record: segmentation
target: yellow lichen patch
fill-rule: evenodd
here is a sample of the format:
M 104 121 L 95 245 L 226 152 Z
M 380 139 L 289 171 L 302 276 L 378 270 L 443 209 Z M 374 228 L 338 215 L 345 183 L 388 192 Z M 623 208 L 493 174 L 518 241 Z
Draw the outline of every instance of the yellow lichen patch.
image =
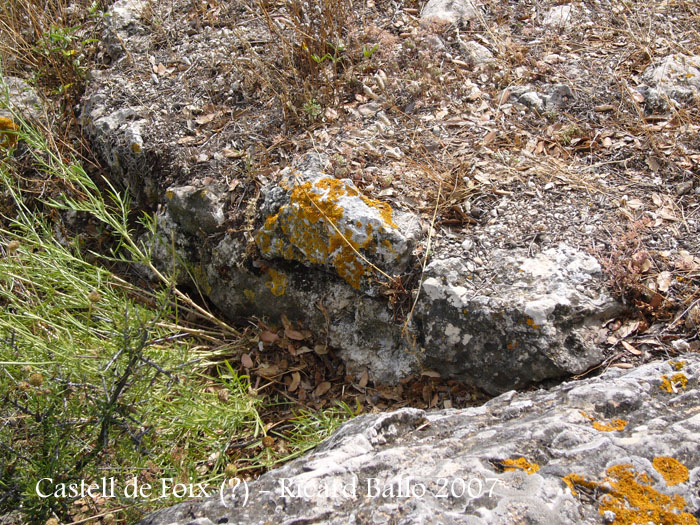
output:
M 660 388 L 664 390 L 669 393 L 675 393 L 679 387 L 680 388 L 685 389 L 688 382 L 688 378 L 684 374 L 679 372 L 675 374 L 669 378 L 666 374 L 661 377 L 662 382 Z
M 649 477 L 643 473 L 636 473 L 630 465 L 623 465 L 611 466 L 607 471 L 608 476 L 606 480 L 612 489 L 601 500 L 599 511 L 601 515 L 608 511 L 615 513 L 616 518 L 614 523 L 621 524 L 653 523 L 686 525 L 697 524 L 697 520 L 689 513 L 684 512 L 676 513 L 685 509 L 686 503 L 684 498 L 679 495 L 670 496 L 657 491 L 651 486 Z
M 395 228 L 398 226 L 393 222 L 393 211 L 390 205 L 383 202 L 370 199 L 362 195 L 361 198 L 365 204 L 371 207 L 378 209 L 379 213 L 383 220 L 385 224 Z
M 540 326 L 536 324 L 534 320 L 532 318 L 528 318 L 526 321 L 526 324 L 536 330 L 540 328 Z
M 594 489 L 597 488 L 598 484 L 594 482 L 587 481 L 584 477 L 578 474 L 572 473 L 562 478 L 565 484 L 567 485 L 574 496 L 579 496 L 574 487 L 578 486 L 590 489 Z
M 536 464 L 528 462 L 524 457 L 513 459 L 508 459 L 501 461 L 501 465 L 505 467 L 504 471 L 513 471 L 517 469 L 523 470 L 529 474 L 533 474 L 537 472 L 540 467 Z
M 599 512 L 602 516 L 607 510 L 615 514 L 614 524 L 625 525 L 651 523 L 669 525 L 697 525 L 697 519 L 689 513 L 681 511 L 687 506 L 684 498 L 679 495 L 670 496 L 662 493 L 653 488 L 649 476 L 644 473 L 636 473 L 628 463 L 607 468 L 605 479 L 600 483 L 586 480 L 583 476 L 573 473 L 562 478 L 575 497 L 577 495 L 576 486 L 605 492 L 600 501 Z
M 627 424 L 627 421 L 620 419 L 613 419 L 608 423 L 597 421 L 594 417 L 588 416 L 585 412 L 581 411 L 581 415 L 590 420 L 594 429 L 603 432 L 620 431 L 624 430 Z
M 593 421 L 592 426 L 597 430 L 602 432 L 621 431 L 626 427 L 627 423 L 625 420 L 619 419 L 612 419 L 609 424 L 604 423 L 597 421 Z
M 377 252 L 378 247 L 377 236 L 385 226 L 395 226 L 391 219 L 391 208 L 386 204 L 362 197 L 357 189 L 347 182 L 329 177 L 312 182 L 308 181 L 290 189 L 290 203 L 283 206 L 277 214 L 267 217 L 264 226 L 256 235 L 256 241 L 261 253 L 303 262 L 334 267 L 338 274 L 354 287 L 359 289 L 363 278 L 374 266 L 364 258 Z M 378 210 L 377 216 L 353 220 L 345 216 L 344 197 L 361 198 L 364 204 Z M 384 240 L 381 245 L 394 253 L 390 241 Z M 280 238 L 279 233 L 284 234 L 284 239 Z
M 15 147 L 17 144 L 18 140 L 15 132 L 19 131 L 19 126 L 10 119 L 5 117 L 0 117 L 0 139 L 0 148 L 9 149 Z
M 273 269 L 269 269 L 267 273 L 271 280 L 265 283 L 267 287 L 271 290 L 271 293 L 275 296 L 280 296 L 284 294 L 286 290 L 287 282 L 287 276 L 283 273 L 277 271 Z
M 686 363 L 687 362 L 682 360 L 680 361 L 669 361 L 669 365 L 676 370 L 679 371 L 683 369 Z
M 671 486 L 683 483 L 689 480 L 689 472 L 687 467 L 672 457 L 660 456 L 662 457 L 655 457 L 652 462 L 653 467 L 664 477 L 667 485 Z
M 245 289 L 243 292 L 245 297 L 250 301 L 253 301 L 255 298 L 255 294 L 252 290 L 248 289 Z

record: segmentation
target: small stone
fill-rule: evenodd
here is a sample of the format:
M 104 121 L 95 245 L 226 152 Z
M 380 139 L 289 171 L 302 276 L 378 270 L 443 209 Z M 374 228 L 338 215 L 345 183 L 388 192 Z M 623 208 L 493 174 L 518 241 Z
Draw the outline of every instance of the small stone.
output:
M 681 196 L 691 192 L 693 188 L 693 182 L 691 181 L 685 181 L 675 185 L 675 191 L 677 195 Z

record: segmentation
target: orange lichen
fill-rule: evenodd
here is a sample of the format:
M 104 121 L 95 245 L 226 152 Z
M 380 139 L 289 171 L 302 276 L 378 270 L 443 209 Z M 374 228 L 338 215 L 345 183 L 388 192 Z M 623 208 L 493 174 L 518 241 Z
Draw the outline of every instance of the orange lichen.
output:
M 669 365 L 676 370 L 679 371 L 683 369 L 686 363 L 686 361 L 681 360 L 679 361 L 669 361 Z
M 620 419 L 613 419 L 608 423 L 601 422 L 581 411 L 581 415 L 590 420 L 594 429 L 603 432 L 620 431 L 624 430 L 627 424 L 627 421 Z
M 15 147 L 18 142 L 16 132 L 19 131 L 19 126 L 10 119 L 5 117 L 0 117 L 0 139 L 0 148 L 9 149 Z
M 361 198 L 365 204 L 371 207 L 378 209 L 380 215 L 386 224 L 397 229 L 397 225 L 393 221 L 393 211 L 389 204 L 383 202 L 370 199 L 362 195 Z
M 529 317 L 526 321 L 526 324 L 536 330 L 540 328 L 540 326 L 536 324 L 534 320 L 530 318 Z
M 389 205 L 363 197 L 358 191 L 346 182 L 328 177 L 313 182 L 307 181 L 290 190 L 290 203 L 285 211 L 268 217 L 263 228 L 257 234 L 256 241 L 263 254 L 273 251 L 287 259 L 318 264 L 330 264 L 334 266 L 338 274 L 354 287 L 359 289 L 364 275 L 369 271 L 370 264 L 359 255 L 363 249 L 366 253 L 376 253 L 376 229 L 388 226 L 395 227 L 392 218 L 392 211 Z M 345 211 L 340 200 L 345 197 L 360 197 L 365 204 L 378 210 L 379 217 L 368 222 L 354 221 L 351 228 L 349 223 L 343 224 Z M 273 245 L 273 233 L 278 227 L 289 241 L 289 246 Z M 393 248 L 388 240 L 384 240 L 382 245 L 393 253 Z
M 666 375 L 662 375 L 661 379 L 662 381 L 660 388 L 664 390 L 669 393 L 676 393 L 677 389 L 680 388 L 685 389 L 688 382 L 688 378 L 684 374 L 679 372 L 670 377 L 670 378 Z
M 540 467 L 536 464 L 528 462 L 524 457 L 513 459 L 508 459 L 501 461 L 501 465 L 505 467 L 504 471 L 513 471 L 517 469 L 523 470 L 529 474 L 533 474 L 537 472 Z
M 593 422 L 592 425 L 595 429 L 602 432 L 621 431 L 627 426 L 627 422 L 621 419 L 614 419 L 610 421 L 610 424 L 607 424 L 596 421 Z
M 687 467 L 672 457 L 661 456 L 653 459 L 652 464 L 656 471 L 660 473 L 664 478 L 668 486 L 672 486 L 689 481 L 689 471 Z
M 277 271 L 273 269 L 269 269 L 267 273 L 271 280 L 265 283 L 267 287 L 271 290 L 271 293 L 275 296 L 280 296 L 284 294 L 286 290 L 287 282 L 287 276 L 283 273 Z
M 578 474 L 573 473 L 561 478 L 569 488 L 574 496 L 579 496 L 574 487 L 578 486 L 590 489 L 594 489 L 598 487 L 598 483 L 594 482 L 587 481 L 584 477 Z
M 245 296 L 249 301 L 253 301 L 255 298 L 255 294 L 252 290 L 248 289 L 245 289 L 243 292 Z
M 586 480 L 583 476 L 573 473 L 562 478 L 575 497 L 577 494 L 575 488 L 577 486 L 605 492 L 600 501 L 599 512 L 602 515 L 609 511 L 613 513 L 615 518 L 613 523 L 621 525 L 648 523 L 671 525 L 697 525 L 697 519 L 689 513 L 681 512 L 686 506 L 685 499 L 679 495 L 669 496 L 658 491 L 651 486 L 651 480 L 647 474 L 635 472 L 630 464 L 623 464 L 613 466 L 607 469 L 605 479 L 600 483 Z

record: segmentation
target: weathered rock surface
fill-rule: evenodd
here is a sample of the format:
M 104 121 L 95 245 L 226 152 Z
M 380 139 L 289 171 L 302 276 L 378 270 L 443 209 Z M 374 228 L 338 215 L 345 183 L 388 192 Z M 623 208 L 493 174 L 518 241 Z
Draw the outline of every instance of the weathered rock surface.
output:
M 256 244 L 264 258 L 297 261 L 307 266 L 319 266 L 339 275 L 354 288 L 367 291 L 377 287 L 367 280 L 375 276 L 372 268 L 389 268 L 396 275 L 406 272 L 420 228 L 418 221 L 410 215 L 399 219 L 387 203 L 370 199 L 361 194 L 352 181 L 336 179 L 320 172 L 310 171 L 303 172 L 287 169 L 282 172 L 280 182 L 263 189 L 263 214 L 266 221 L 256 234 Z M 395 221 L 405 226 L 402 231 Z
M 477 408 L 428 412 L 410 408 L 384 414 L 361 416 L 347 423 L 311 454 L 266 474 L 247 486 L 247 502 L 242 488 L 212 498 L 183 503 L 142 519 L 141 525 L 184 525 L 190 523 L 338 523 L 465 523 L 476 524 L 547 523 L 696 523 L 700 513 L 700 405 L 700 356 L 691 353 L 681 360 L 651 363 L 632 371 L 610 370 L 599 377 L 559 385 L 551 390 L 504 394 Z
M 495 394 L 530 383 L 582 372 L 602 360 L 598 329 L 603 319 L 617 312 L 605 290 L 601 272 L 594 259 L 566 245 L 554 242 L 539 256 L 524 248 L 494 250 L 490 241 L 501 234 L 485 232 L 478 240 L 482 258 L 461 249 L 470 232 L 462 231 L 455 243 L 433 242 L 427 272 L 418 279 L 431 225 L 407 202 L 360 190 L 353 180 L 334 175 L 328 155 L 310 155 L 253 181 L 251 165 L 239 160 L 256 149 L 237 149 L 239 137 L 226 135 L 223 130 L 241 126 L 236 119 L 255 108 L 249 98 L 239 96 L 240 84 L 232 71 L 211 70 L 212 83 L 204 82 L 189 56 L 206 63 L 225 63 L 227 50 L 242 46 L 240 32 L 217 26 L 190 28 L 197 38 L 189 38 L 187 31 L 174 31 L 167 51 L 156 42 L 157 34 L 146 27 L 153 13 L 136 0 L 119 0 L 108 23 L 104 55 L 112 61 L 107 71 L 93 73 L 80 116 L 83 129 L 120 183 L 133 192 L 141 206 L 158 211 L 158 239 L 146 239 L 163 269 L 176 268 L 180 284 L 196 284 L 223 313 L 231 317 L 258 315 L 277 323 L 284 315 L 299 326 L 312 330 L 339 352 L 350 375 L 359 376 L 367 370 L 376 383 L 393 383 L 426 369 L 438 370 L 444 377 L 466 381 Z M 550 83 L 541 94 L 526 86 L 540 110 L 569 109 L 575 98 L 568 84 Z M 389 134 L 392 123 L 382 101 L 370 96 L 355 112 L 363 123 L 378 119 L 376 130 Z M 487 47 L 472 42 L 473 62 L 488 68 Z M 500 204 L 488 210 L 489 223 L 497 230 L 504 207 Z M 469 2 L 448 2 L 441 7 L 462 17 Z M 400 162 L 404 154 L 398 146 L 386 150 L 386 157 Z M 261 119 L 247 122 L 254 126 L 275 126 Z M 271 134 L 273 129 L 255 128 L 245 131 Z M 388 80 L 377 81 L 376 91 L 386 88 Z M 418 294 L 413 316 L 406 316 Z M 430 12 L 437 4 L 428 4 L 422 15 Z
M 452 23 L 469 20 L 477 16 L 478 12 L 478 8 L 476 4 L 470 0 L 429 0 L 425 5 L 421 13 L 422 18 L 442 21 Z
M 37 95 L 33 87 L 19 77 L 2 77 L 2 85 L 0 85 L 0 97 L 7 96 L 7 101 L 9 104 L 9 109 L 0 109 L 0 116 L 13 119 L 12 111 L 21 114 L 23 118 L 37 121 L 41 119 L 43 108 L 42 102 Z
M 427 267 L 417 317 L 422 322 L 425 350 L 425 362 L 446 376 L 455 377 L 495 393 L 542 379 L 580 373 L 600 362 L 602 357 L 595 345 L 601 317 L 612 316 L 618 307 L 607 295 L 596 293 L 590 286 L 601 274 L 600 266 L 594 258 L 580 253 L 563 244 L 532 258 L 515 251 L 496 252 L 494 256 L 499 262 L 498 276 L 487 293 L 474 284 L 464 260 L 453 258 L 435 261 Z
M 646 105 L 649 110 L 662 111 L 667 110 L 669 101 L 681 105 L 691 104 L 700 97 L 700 55 L 691 56 L 680 54 L 673 54 L 667 56 L 648 67 L 642 76 L 642 80 L 648 84 L 640 87 L 638 91 L 644 95 Z

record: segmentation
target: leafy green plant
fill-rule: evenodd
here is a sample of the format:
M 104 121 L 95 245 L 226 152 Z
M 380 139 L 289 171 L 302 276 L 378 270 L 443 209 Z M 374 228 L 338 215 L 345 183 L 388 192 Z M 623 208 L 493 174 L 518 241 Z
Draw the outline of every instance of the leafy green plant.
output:
M 309 117 L 311 121 L 317 120 L 321 115 L 323 110 L 320 104 L 314 99 L 313 100 L 307 101 L 304 105 L 304 110 Z
M 363 57 L 365 60 L 369 60 L 375 52 L 379 47 L 379 44 L 375 44 L 374 46 L 370 47 L 367 45 L 363 45 L 362 51 Z
M 8 149 L 0 161 L 0 181 L 4 189 L 0 219 L 0 405 L 0 514 L 21 508 L 27 522 L 44 523 L 50 516 L 73 522 L 112 510 L 120 522 L 133 523 L 144 512 L 179 501 L 175 498 L 132 500 L 121 496 L 103 501 L 74 497 L 42 497 L 56 485 L 96 481 L 107 475 L 122 484 L 133 478 L 144 482 L 167 478 L 217 487 L 225 477 L 247 471 L 258 473 L 306 451 L 328 435 L 346 416 L 336 409 L 295 419 L 289 434 L 275 436 L 289 442 L 278 450 L 265 445 L 269 426 L 261 414 L 278 401 L 254 393 L 248 377 L 240 374 L 229 364 L 252 344 L 247 337 L 201 308 L 173 286 L 171 278 L 153 266 L 147 249 L 136 240 L 129 201 L 105 181 L 103 192 L 76 161 L 66 161 L 51 148 L 44 137 L 15 115 L 16 135 L 26 155 L 21 165 Z M 56 238 L 62 224 L 44 214 L 53 210 L 95 221 L 114 239 L 112 254 L 90 253 L 67 232 Z M 83 257 L 90 254 L 93 261 L 117 261 L 123 265 L 146 265 L 161 280 L 150 289 L 130 284 L 105 268 Z M 24 190 L 27 154 L 31 165 L 52 188 L 53 197 L 42 201 Z M 208 330 L 185 326 L 177 320 L 183 310 L 210 322 Z M 156 220 L 144 215 L 140 227 L 156 232 Z M 247 445 L 232 456 L 230 446 L 242 440 Z M 52 482 L 43 484 L 37 494 L 37 481 L 48 477 Z

